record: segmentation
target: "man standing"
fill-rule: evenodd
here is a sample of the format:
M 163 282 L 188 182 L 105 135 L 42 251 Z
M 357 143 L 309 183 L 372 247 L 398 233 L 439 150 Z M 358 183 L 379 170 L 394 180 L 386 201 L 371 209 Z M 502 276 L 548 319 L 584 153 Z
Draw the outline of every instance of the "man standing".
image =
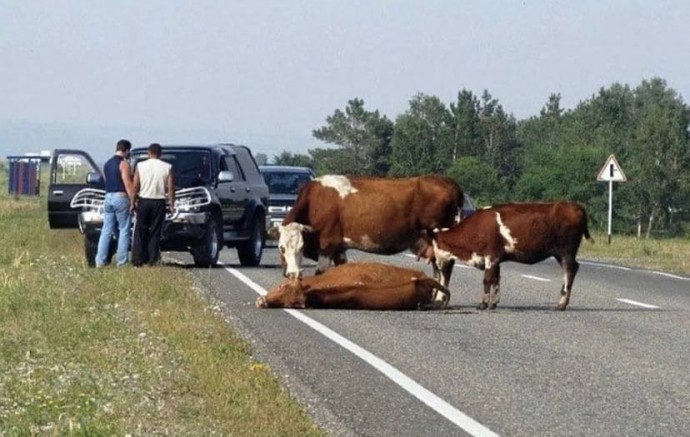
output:
M 148 159 L 137 164 L 134 177 L 134 188 L 138 195 L 136 206 L 136 220 L 132 248 L 132 264 L 137 267 L 144 264 L 155 265 L 160 261 L 160 239 L 166 211 L 166 188 L 169 201 L 169 207 L 171 212 L 175 202 L 175 196 L 174 181 L 172 173 L 172 166 L 160 159 L 162 152 L 160 144 L 154 143 L 148 147 Z
M 116 257 L 117 266 L 122 266 L 127 263 L 131 228 L 131 205 L 134 199 L 135 191 L 133 184 L 130 165 L 128 161 L 132 144 L 127 140 L 123 139 L 117 142 L 115 155 L 107 161 L 104 167 L 105 184 L 104 219 L 102 230 L 99 239 L 95 261 L 96 267 L 103 267 L 109 260 L 110 244 L 116 225 L 119 229 Z

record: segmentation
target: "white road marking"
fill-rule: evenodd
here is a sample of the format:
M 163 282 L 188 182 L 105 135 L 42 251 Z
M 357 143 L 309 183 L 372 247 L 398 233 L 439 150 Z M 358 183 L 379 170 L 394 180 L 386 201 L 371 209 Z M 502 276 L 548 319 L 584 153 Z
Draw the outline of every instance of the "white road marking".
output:
M 525 278 L 531 279 L 543 282 L 551 282 L 551 280 L 549 279 L 531 275 L 526 275 L 522 274 L 521 276 Z
M 651 273 L 676 279 L 686 280 L 690 280 L 690 278 L 680 276 L 663 272 L 657 271 L 651 271 Z
M 621 302 L 645 308 L 654 309 L 660 309 L 660 307 L 658 306 L 643 303 L 632 300 L 621 298 L 617 298 L 615 299 Z
M 472 436 L 497 436 L 499 435 L 465 414 L 416 382 L 382 359 L 354 343 L 322 324 L 294 309 L 282 309 L 286 312 L 340 346 L 349 351 L 367 363 L 428 406 Z M 219 262 L 228 272 L 240 280 L 261 296 L 267 294 L 266 290 L 242 273 L 234 268 L 226 267 L 223 263 Z
M 461 264 L 456 263 L 455 266 L 457 268 L 469 269 L 473 269 L 473 267 L 467 265 Z M 412 258 L 417 258 L 416 255 L 412 254 L 403 254 L 406 256 Z
M 590 265 L 600 267 L 605 267 L 622 270 L 626 271 L 630 271 L 634 269 L 626 267 L 610 264 L 601 263 L 595 262 L 581 261 L 577 261 L 581 264 L 586 265 Z

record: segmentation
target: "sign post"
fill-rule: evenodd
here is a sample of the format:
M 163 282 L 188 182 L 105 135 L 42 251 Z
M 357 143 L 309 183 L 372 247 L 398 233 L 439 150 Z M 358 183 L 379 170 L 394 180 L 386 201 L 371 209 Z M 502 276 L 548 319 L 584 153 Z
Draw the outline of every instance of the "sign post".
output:
M 609 185 L 608 219 L 608 244 L 611 245 L 612 212 L 613 190 L 612 191 L 613 182 L 626 182 L 627 179 L 615 157 L 613 154 L 611 154 L 600 171 L 597 177 L 597 181 L 607 181 Z

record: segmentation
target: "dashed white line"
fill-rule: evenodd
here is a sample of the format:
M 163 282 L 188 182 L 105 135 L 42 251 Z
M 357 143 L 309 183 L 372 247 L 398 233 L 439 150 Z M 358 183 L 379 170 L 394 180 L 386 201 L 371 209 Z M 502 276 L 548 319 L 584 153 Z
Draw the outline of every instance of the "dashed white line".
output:
M 658 309 L 661 307 L 653 305 L 640 302 L 628 299 L 620 298 L 616 298 L 618 301 L 632 305 L 639 306 L 644 308 L 653 309 Z
M 289 314 L 361 359 L 438 413 L 459 427 L 472 436 L 499 436 L 480 423 L 468 416 L 416 382 L 382 359 L 354 343 L 322 324 L 294 309 L 283 309 Z M 267 291 L 238 270 L 225 266 L 219 262 L 227 271 L 260 295 L 265 295 Z
M 531 275 L 526 275 L 522 274 L 521 276 L 525 278 L 531 279 L 543 282 L 551 282 L 551 280 L 549 279 Z

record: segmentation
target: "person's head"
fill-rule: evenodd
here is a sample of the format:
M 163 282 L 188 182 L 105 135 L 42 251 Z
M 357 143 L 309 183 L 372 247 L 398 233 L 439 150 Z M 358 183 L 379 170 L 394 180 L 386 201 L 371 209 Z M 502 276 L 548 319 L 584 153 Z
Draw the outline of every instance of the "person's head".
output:
M 117 142 L 116 148 L 116 152 L 120 152 L 120 154 L 124 156 L 128 156 L 130 153 L 132 147 L 131 142 L 125 139 L 122 139 Z
M 152 143 L 148 148 L 148 151 L 149 157 L 154 158 L 160 158 L 162 153 L 162 149 L 160 144 L 156 143 Z

